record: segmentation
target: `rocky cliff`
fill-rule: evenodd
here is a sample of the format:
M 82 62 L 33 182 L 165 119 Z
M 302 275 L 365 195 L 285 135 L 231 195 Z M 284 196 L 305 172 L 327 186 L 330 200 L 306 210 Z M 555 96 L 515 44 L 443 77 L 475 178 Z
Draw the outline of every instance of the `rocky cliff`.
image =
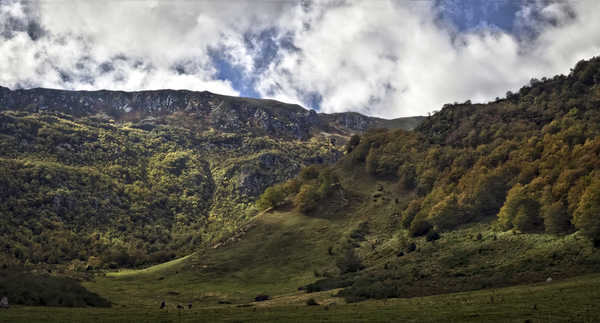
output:
M 309 138 L 314 130 L 331 131 L 342 133 L 361 132 L 373 127 L 412 128 L 417 124 L 393 126 L 395 121 L 369 117 L 356 113 L 319 114 L 312 110 L 305 109 L 298 105 L 284 103 L 273 100 L 266 100 L 218 95 L 206 91 L 200 92 L 181 90 L 164 90 L 131 92 L 115 91 L 71 91 L 39 88 L 12 90 L 0 86 L 0 110 L 22 110 L 32 112 L 55 111 L 78 117 L 89 116 L 102 113 L 118 121 L 131 121 L 147 127 L 157 120 L 181 111 L 199 122 L 195 125 L 227 132 L 263 132 L 268 135 L 305 140 Z M 413 120 L 419 123 L 421 117 L 395 119 L 399 121 Z

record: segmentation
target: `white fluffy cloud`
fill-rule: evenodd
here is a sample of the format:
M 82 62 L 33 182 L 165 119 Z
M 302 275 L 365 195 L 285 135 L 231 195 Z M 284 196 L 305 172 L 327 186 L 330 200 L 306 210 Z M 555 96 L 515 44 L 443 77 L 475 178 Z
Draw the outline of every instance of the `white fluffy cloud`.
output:
M 479 102 L 486 101 L 518 88 L 534 77 L 551 76 L 558 73 L 566 73 L 578 60 L 596 55 L 600 52 L 600 20 L 593 16 L 600 11 L 600 2 L 588 1 L 543 5 L 537 2 L 524 5 L 519 15 L 521 25 L 530 24 L 536 28 L 536 36 L 519 39 L 515 36 L 499 30 L 476 30 L 464 33 L 456 33 L 436 20 L 436 8 L 429 2 L 411 3 L 407 7 L 407 2 L 361 1 L 333 8 L 318 8 L 310 12 L 297 11 L 284 20 L 307 22 L 290 25 L 291 32 L 296 35 L 295 45 L 302 50 L 283 53 L 281 62 L 273 63 L 259 85 L 262 95 L 302 102 L 303 92 L 317 92 L 323 96 L 322 109 L 327 112 L 356 111 L 378 116 L 391 117 L 415 115 L 438 109 L 445 103 L 470 99 Z
M 73 89 L 108 89 L 133 90 L 166 88 L 204 90 L 233 95 L 240 94 L 240 82 L 262 96 L 312 106 L 318 104 L 323 112 L 356 111 L 375 116 L 394 117 L 425 114 L 449 102 L 471 100 L 486 101 L 520 87 L 532 78 L 565 73 L 580 59 L 592 57 L 600 52 L 600 20 L 593 16 L 600 11 L 600 3 L 594 0 L 569 2 L 525 1 L 517 15 L 518 35 L 491 28 L 479 28 L 460 33 L 441 19 L 434 2 L 414 1 L 318 1 L 313 2 L 199 1 L 90 1 L 68 2 L 61 1 L 21 2 L 14 0 L 0 0 L 0 85 L 16 88 L 38 86 Z M 228 64 L 222 67 L 215 57 Z

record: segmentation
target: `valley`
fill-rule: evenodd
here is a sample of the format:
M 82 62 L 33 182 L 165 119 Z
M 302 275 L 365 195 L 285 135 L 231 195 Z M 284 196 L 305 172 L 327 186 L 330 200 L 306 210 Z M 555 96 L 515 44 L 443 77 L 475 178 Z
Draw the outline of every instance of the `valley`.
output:
M 69 295 L 70 306 L 86 304 L 84 309 L 32 307 L 49 301 L 24 286 L 8 289 L 9 282 L 0 280 L 0 289 L 19 305 L 2 314 L 12 321 L 94 320 L 117 321 L 372 321 L 595 321 L 599 319 L 600 209 L 600 58 L 579 62 L 569 75 L 533 81 L 516 92 L 486 104 L 455 103 L 426 118 L 384 121 L 354 114 L 324 115 L 272 101 L 229 98 L 205 93 L 185 94 L 176 100 L 171 92 L 151 93 L 147 102 L 134 94 L 116 94 L 121 108 L 111 111 L 107 92 L 95 93 L 17 92 L 5 94 L 1 115 L 2 219 L 3 269 L 6 273 L 27 272 L 42 277 L 71 279 L 92 294 Z M 52 96 L 46 112 L 35 105 L 35 93 Z M 134 103 L 167 101 L 165 110 Z M 61 102 L 79 102 L 77 113 Z M 169 305 L 165 311 L 157 308 L 163 299 Z M 209 96 L 205 104 L 193 100 Z M 176 309 L 178 303 L 193 309 Z

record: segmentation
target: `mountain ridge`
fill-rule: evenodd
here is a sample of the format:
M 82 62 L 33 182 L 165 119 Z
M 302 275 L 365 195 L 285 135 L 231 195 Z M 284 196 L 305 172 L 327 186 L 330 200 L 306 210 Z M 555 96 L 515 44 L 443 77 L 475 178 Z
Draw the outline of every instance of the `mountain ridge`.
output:
M 88 116 L 100 113 L 105 113 L 118 120 L 127 121 L 142 121 L 148 118 L 160 117 L 182 111 L 194 113 L 209 120 L 209 125 L 228 131 L 243 129 L 249 122 L 261 127 L 270 135 L 279 135 L 302 140 L 309 138 L 311 128 L 323 128 L 329 130 L 364 131 L 369 128 L 378 127 L 412 129 L 425 117 L 414 117 L 387 119 L 366 116 L 355 112 L 350 112 L 327 114 L 304 108 L 296 104 L 291 104 L 269 99 L 260 99 L 220 95 L 205 91 L 173 90 L 167 89 L 129 92 L 125 91 L 98 90 L 94 91 L 79 91 L 38 88 L 13 90 L 0 86 L 0 109 L 11 109 L 24 110 L 32 112 L 51 111 L 66 113 L 78 117 Z
M 60 263 L 76 261 L 80 252 L 102 258 L 102 266 L 132 266 L 159 262 L 186 254 L 228 232 L 233 232 L 256 213 L 253 203 L 265 188 L 293 177 L 306 165 L 336 162 L 343 154 L 344 146 L 351 135 L 379 126 L 412 127 L 422 118 L 386 120 L 363 116 L 357 113 L 325 114 L 272 100 L 230 97 L 206 92 L 164 90 L 132 92 L 116 91 L 69 91 L 48 89 L 12 90 L 0 87 L 0 187 L 0 197 L 6 202 L 1 207 L 0 221 L 10 230 L 0 239 L 9 246 L 4 254 L 7 262 Z M 28 228 L 24 236 L 16 234 L 18 228 Z M 54 239 L 52 247 L 44 249 L 43 245 Z

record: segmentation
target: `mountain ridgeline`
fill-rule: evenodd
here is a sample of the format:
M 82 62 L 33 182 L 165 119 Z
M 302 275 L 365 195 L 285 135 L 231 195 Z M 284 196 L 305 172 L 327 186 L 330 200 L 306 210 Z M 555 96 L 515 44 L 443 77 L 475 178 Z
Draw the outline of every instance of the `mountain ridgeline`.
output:
M 303 166 L 318 163 L 332 163 L 341 157 L 344 144 L 351 135 L 373 127 L 395 127 L 414 128 L 423 118 L 388 120 L 367 117 L 356 113 L 322 114 L 298 106 L 275 101 L 232 97 L 203 92 L 165 90 L 133 92 L 98 91 L 68 91 L 47 89 L 11 90 L 0 86 L 0 243 L 5 263 L 68 264 L 73 268 L 88 268 L 134 266 L 161 262 L 187 254 L 236 229 L 255 214 L 254 200 L 268 186 L 294 177 Z

